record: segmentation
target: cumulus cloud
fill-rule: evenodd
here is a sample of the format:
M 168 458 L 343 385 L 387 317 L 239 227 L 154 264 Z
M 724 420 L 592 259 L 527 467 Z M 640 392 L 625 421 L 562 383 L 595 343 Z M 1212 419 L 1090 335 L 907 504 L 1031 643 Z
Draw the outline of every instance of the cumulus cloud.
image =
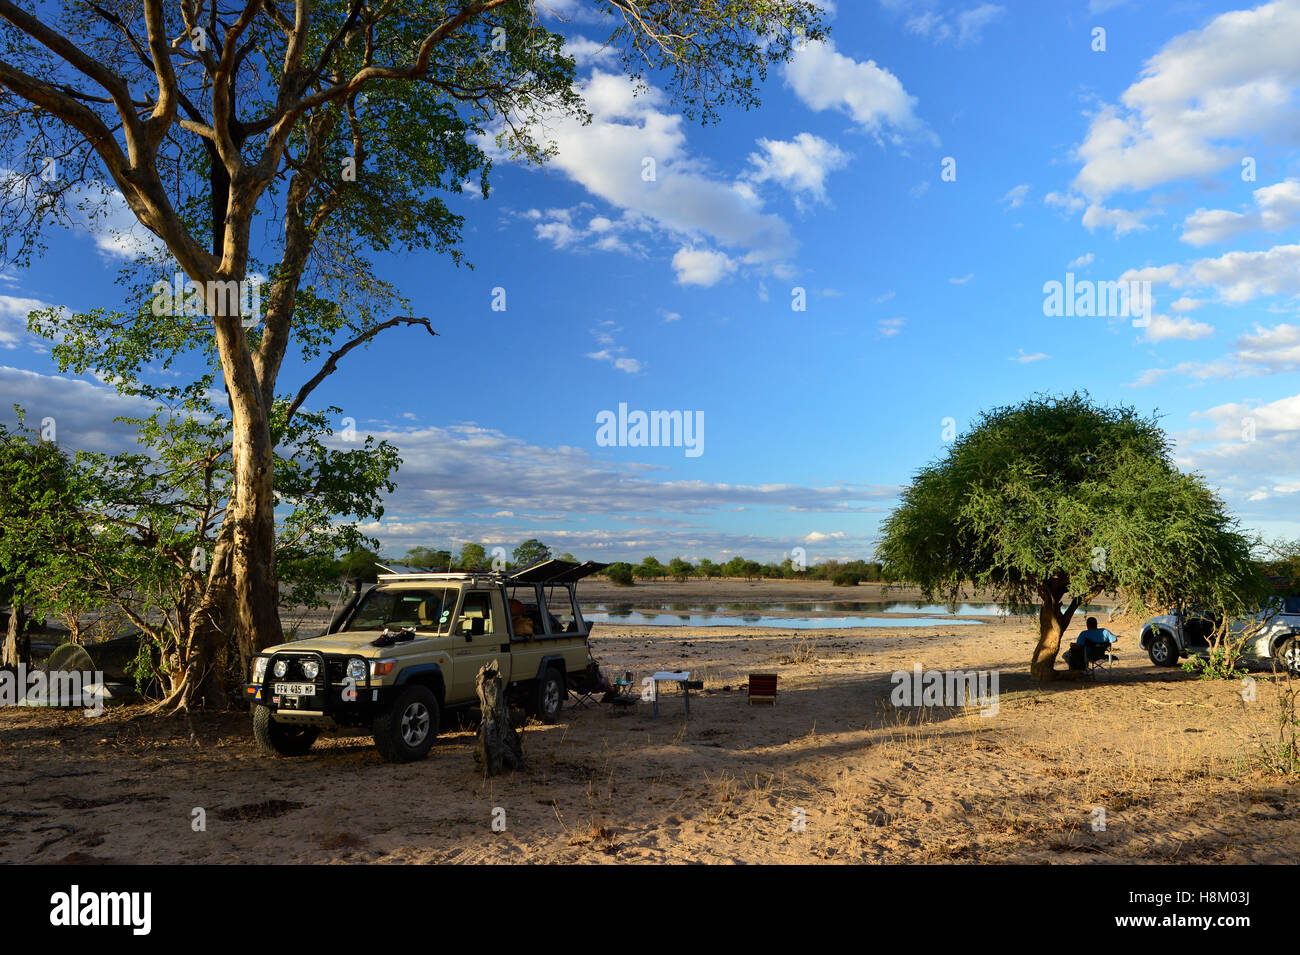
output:
M 846 167 L 851 157 L 847 153 L 828 141 L 805 131 L 790 141 L 760 139 L 756 142 L 761 152 L 751 153 L 749 159 L 754 168 L 749 177 L 752 182 L 774 181 L 796 194 L 806 194 L 819 201 L 826 199 L 825 182 L 830 172 Z
M 672 262 L 678 284 L 685 285 L 712 286 L 736 270 L 736 262 L 724 253 L 714 250 L 683 247 L 674 254 Z
M 1173 318 L 1160 314 L 1151 315 L 1145 328 L 1145 339 L 1152 343 L 1175 339 L 1194 341 L 1206 338 L 1214 333 L 1213 326 L 1187 318 Z
M 1220 14 L 1203 27 L 1172 39 L 1144 65 L 1140 78 L 1122 93 L 1118 104 L 1105 104 L 1092 115 L 1086 136 L 1075 152 L 1082 165 L 1073 187 L 1095 204 L 1117 192 L 1147 189 L 1162 184 L 1206 175 L 1240 162 L 1242 138 L 1264 134 L 1294 138 L 1296 94 L 1300 81 L 1300 58 L 1295 57 L 1294 38 L 1300 31 L 1300 4 L 1294 0 L 1279 0 L 1251 9 Z
M 619 218 L 604 217 L 613 227 L 602 232 L 559 217 L 539 232 L 539 237 L 566 249 L 581 239 L 592 238 L 593 247 L 610 250 L 621 249 L 619 234 L 634 229 L 691 247 L 702 245 L 727 249 L 727 258 L 747 267 L 780 272 L 798 247 L 785 220 L 764 208 L 764 201 L 747 182 L 720 178 L 689 152 L 681 114 L 670 111 L 668 97 L 654 86 L 638 95 L 636 85 L 630 78 L 595 68 L 579 88 L 593 120 L 587 125 L 567 116 L 552 116 L 533 133 L 555 144 L 558 152 L 548 164 L 587 190 L 593 196 L 622 211 Z
M 877 139 L 899 145 L 916 136 L 934 142 L 938 140 L 916 114 L 917 98 L 907 93 L 898 77 L 872 60 L 858 61 L 837 51 L 834 42 L 829 40 L 804 43 L 783 67 L 783 78 L 801 101 L 815 111 L 835 110 L 850 116 L 857 126 Z
M 1201 208 L 1186 216 L 1181 241 L 1197 246 L 1223 242 L 1254 231 L 1276 232 L 1300 223 L 1300 180 L 1290 179 L 1257 189 L 1253 193 L 1255 208 L 1244 212 L 1220 209 L 1210 210 Z

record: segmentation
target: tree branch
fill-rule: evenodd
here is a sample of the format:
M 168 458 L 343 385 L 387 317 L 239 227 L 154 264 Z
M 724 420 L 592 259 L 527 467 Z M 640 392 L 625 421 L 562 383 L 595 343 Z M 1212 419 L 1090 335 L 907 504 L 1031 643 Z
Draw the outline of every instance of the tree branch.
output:
M 426 328 L 431 336 L 438 337 L 428 319 L 402 316 L 394 318 L 373 327 L 363 332 L 332 353 L 315 376 L 303 385 L 288 408 L 285 417 L 286 424 L 308 396 L 322 381 L 336 370 L 338 361 L 350 351 L 374 338 L 381 331 L 401 324 L 410 325 L 420 325 Z

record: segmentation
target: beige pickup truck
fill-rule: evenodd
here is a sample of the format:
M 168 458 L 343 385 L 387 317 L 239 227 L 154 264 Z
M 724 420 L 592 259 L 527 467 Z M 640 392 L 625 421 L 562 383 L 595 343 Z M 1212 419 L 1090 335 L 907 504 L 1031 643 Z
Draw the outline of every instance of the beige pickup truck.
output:
M 324 729 L 368 728 L 382 757 L 391 762 L 424 759 L 437 735 L 443 711 L 477 704 L 476 679 L 481 667 L 496 660 L 510 699 L 544 722 L 555 722 L 568 695 L 569 677 L 588 673 L 590 625 L 584 621 L 575 594 L 575 582 L 607 565 L 549 559 L 513 572 L 434 572 L 389 566 L 372 587 L 357 591 L 335 616 L 326 634 L 265 649 L 253 660 L 251 677 L 245 691 L 251 709 L 254 737 L 264 753 L 283 756 L 304 755 Z

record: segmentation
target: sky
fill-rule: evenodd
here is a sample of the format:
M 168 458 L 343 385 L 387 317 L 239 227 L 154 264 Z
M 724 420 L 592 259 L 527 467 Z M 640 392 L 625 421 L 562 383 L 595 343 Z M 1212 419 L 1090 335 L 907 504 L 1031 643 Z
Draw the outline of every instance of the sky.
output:
M 987 408 L 1085 388 L 1094 400 L 1155 414 L 1176 443 L 1176 463 L 1217 487 L 1244 528 L 1269 538 L 1300 537 L 1300 151 L 1300 0 L 1254 5 L 1136 0 L 942 3 L 937 0 L 841 0 L 830 14 L 830 39 L 804 45 L 761 86 L 762 107 L 699 126 L 657 85 L 638 95 L 602 42 L 601 26 L 578 0 L 552 0 L 549 25 L 568 35 L 592 124 L 557 118 L 546 126 L 559 152 L 543 170 L 496 157 L 489 195 L 452 196 L 451 207 L 465 216 L 465 267 L 430 253 L 382 256 L 375 264 L 439 333 L 394 329 L 348 357 L 311 400 L 343 409 L 338 426 L 392 441 L 404 459 L 382 521 L 363 525 L 394 556 L 415 545 L 456 549 L 467 540 L 511 548 L 531 537 L 581 558 L 779 559 L 801 547 L 808 562 L 867 557 L 902 487 Z M 111 418 L 133 407 L 103 382 L 60 374 L 43 342 L 24 331 L 27 311 L 50 304 L 80 309 L 121 303 L 114 276 L 139 243 L 124 209 L 108 223 L 51 232 L 48 253 L 28 269 L 0 272 L 0 422 L 18 401 L 33 419 L 54 416 L 63 448 L 119 449 L 131 439 Z M 1048 314 L 1049 287 L 1148 282 L 1133 314 Z M 670 446 L 635 446 L 636 428 L 600 427 L 621 412 L 634 426 L 636 413 L 677 412 L 693 429 Z M 294 391 L 315 369 L 289 360 L 280 379 Z

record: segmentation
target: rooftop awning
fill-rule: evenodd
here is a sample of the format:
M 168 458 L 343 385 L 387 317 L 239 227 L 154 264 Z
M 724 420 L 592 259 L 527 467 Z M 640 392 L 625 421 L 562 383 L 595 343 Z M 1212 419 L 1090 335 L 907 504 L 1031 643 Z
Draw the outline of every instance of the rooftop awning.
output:
M 606 568 L 609 564 L 590 561 L 580 563 L 553 558 L 538 562 L 505 575 L 507 582 L 520 583 L 566 584 L 575 582 Z

